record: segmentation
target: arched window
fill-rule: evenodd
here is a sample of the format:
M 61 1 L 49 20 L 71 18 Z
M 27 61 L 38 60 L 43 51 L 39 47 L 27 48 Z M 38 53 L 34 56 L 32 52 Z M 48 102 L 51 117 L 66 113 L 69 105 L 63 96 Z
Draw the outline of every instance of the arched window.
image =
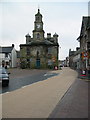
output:
M 37 51 L 36 55 L 37 53 L 37 60 L 39 57 L 39 51 Z
M 29 54 L 30 56 L 30 48 L 28 46 L 26 50 L 28 56 Z
M 52 48 L 50 46 L 48 49 L 48 54 L 52 54 Z
M 39 39 L 40 38 L 40 34 L 38 32 L 37 34 L 37 39 Z

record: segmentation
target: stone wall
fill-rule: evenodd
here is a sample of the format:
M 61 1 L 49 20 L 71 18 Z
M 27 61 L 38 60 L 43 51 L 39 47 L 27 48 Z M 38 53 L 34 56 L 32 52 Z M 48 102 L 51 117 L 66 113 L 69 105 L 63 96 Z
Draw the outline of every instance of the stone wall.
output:
M 22 68 L 33 68 L 31 69 L 36 68 L 37 68 L 37 63 L 36 63 L 38 58 L 39 61 L 40 59 L 40 68 L 48 68 L 48 61 L 52 60 L 50 61 L 52 62 L 51 67 L 53 68 L 54 66 L 58 66 L 58 56 L 57 58 L 58 54 L 57 51 L 57 47 L 53 46 L 49 48 L 51 48 L 51 53 L 49 56 L 48 51 L 48 47 L 46 46 L 34 46 L 28 47 L 30 51 L 29 50 L 30 54 L 28 56 L 27 51 L 27 46 L 23 46 L 25 47 L 22 47 L 20 51 L 21 65 Z

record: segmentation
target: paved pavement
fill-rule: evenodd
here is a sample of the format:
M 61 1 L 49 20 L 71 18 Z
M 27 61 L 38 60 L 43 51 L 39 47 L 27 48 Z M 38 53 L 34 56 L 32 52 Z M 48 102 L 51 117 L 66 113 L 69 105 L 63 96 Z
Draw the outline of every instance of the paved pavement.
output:
M 55 76 L 51 78 L 45 79 L 47 80 L 42 81 L 29 85 L 25 87 L 8 93 L 4 93 L 2 96 L 2 114 L 3 118 L 48 118 L 49 116 L 52 112 L 58 103 L 70 87 L 73 83 L 75 80 L 77 76 L 77 72 L 69 68 L 63 68 L 63 70 L 53 71 L 51 72 L 54 73 L 58 73 L 58 76 Z

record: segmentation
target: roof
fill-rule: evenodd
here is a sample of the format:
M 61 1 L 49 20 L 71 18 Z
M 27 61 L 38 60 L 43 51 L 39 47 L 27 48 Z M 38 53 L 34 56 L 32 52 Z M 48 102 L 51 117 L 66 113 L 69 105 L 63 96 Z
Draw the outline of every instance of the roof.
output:
M 0 53 L 11 53 L 11 52 L 13 48 L 12 46 L 10 47 L 1 47 L 1 49 Z
M 86 17 L 83 17 L 83 21 L 84 20 L 86 25 L 86 29 L 90 28 L 90 16 Z
M 29 33 L 24 37 L 30 37 Z
M 76 39 L 79 40 L 82 36 L 83 38 L 83 35 L 85 31 L 85 30 L 89 30 L 90 28 L 90 16 L 83 16 L 81 29 L 80 34 L 80 36 Z
M 74 56 L 80 54 L 81 54 L 82 50 L 80 49 L 79 49 L 75 51 L 70 51 L 69 54 L 69 56 Z
M 58 36 L 58 34 L 56 33 L 52 36 Z
M 71 51 L 69 52 L 69 56 L 75 55 L 73 54 L 77 51 Z
M 84 29 L 86 30 L 90 28 L 90 16 L 87 17 L 83 17 L 83 20 L 82 20 L 82 27 L 81 27 L 81 32 L 80 35 L 82 35 L 84 31 Z M 83 28 L 84 28 L 84 29 Z
M 20 44 L 20 46 L 37 46 L 41 45 L 46 46 L 59 46 L 59 44 L 57 43 L 53 43 L 47 40 L 42 40 L 44 41 L 32 41 L 28 44 Z
M 38 9 L 38 13 L 34 16 L 42 16 L 40 13 L 40 9 Z

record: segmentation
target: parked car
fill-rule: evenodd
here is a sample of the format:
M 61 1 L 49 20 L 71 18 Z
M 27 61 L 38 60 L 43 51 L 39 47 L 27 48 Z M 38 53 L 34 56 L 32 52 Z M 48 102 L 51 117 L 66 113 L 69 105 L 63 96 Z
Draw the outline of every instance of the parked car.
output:
M 60 64 L 59 67 L 63 67 L 63 64 Z
M 0 67 L 0 84 L 2 84 L 2 86 L 8 86 L 9 82 L 9 76 L 10 72 L 9 74 L 6 69 L 4 67 Z

